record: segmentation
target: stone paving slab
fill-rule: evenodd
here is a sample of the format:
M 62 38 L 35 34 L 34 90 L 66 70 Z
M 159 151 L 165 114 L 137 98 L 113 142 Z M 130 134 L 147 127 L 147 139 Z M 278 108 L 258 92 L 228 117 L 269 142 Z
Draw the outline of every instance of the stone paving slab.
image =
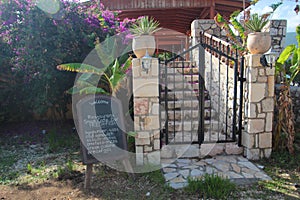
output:
M 226 155 L 224 156 L 215 156 L 214 158 L 202 159 L 182 159 L 180 158 L 171 163 L 167 160 L 162 160 L 162 171 L 166 181 L 168 185 L 175 189 L 179 189 L 188 186 L 188 177 L 193 178 L 201 178 L 205 174 L 217 174 L 224 177 L 229 179 L 233 182 L 240 185 L 251 184 L 260 181 L 260 180 L 264 181 L 273 180 L 261 170 L 262 166 L 258 166 L 254 164 L 245 158 L 239 155 Z

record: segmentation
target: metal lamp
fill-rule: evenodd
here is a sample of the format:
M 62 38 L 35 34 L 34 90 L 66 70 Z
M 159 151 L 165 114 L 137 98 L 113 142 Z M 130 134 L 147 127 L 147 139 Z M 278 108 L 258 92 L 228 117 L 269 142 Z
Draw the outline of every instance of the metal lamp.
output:
M 260 61 L 261 65 L 265 67 L 269 67 L 272 68 L 276 61 L 277 57 L 277 53 L 275 52 L 270 51 L 264 54 L 260 57 Z
M 151 68 L 151 64 L 152 58 L 153 57 L 149 56 L 148 52 L 146 49 L 146 53 L 144 57 L 142 57 L 142 68 L 147 74 L 149 70 Z

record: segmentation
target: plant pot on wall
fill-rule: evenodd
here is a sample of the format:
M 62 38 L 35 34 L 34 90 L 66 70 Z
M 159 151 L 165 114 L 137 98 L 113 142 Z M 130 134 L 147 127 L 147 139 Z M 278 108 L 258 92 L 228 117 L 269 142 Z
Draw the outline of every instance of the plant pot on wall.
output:
M 134 53 L 135 54 L 137 58 L 141 58 L 146 55 L 146 51 L 148 52 L 149 56 L 152 56 L 154 54 L 156 45 L 155 41 L 155 37 L 151 35 L 140 35 L 142 36 L 137 36 L 133 38 L 132 48 Z
M 263 54 L 267 52 L 270 49 L 271 45 L 271 37 L 269 32 L 255 32 L 253 33 L 249 33 L 247 39 L 247 48 L 251 54 Z

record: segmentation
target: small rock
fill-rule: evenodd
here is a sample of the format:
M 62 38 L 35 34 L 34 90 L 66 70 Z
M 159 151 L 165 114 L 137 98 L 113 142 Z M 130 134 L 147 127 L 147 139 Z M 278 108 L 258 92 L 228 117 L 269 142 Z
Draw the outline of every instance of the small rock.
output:
M 149 191 L 148 193 L 147 191 L 146 196 L 149 197 L 151 193 Z
M 174 168 L 163 168 L 163 172 L 166 173 L 175 172 L 177 170 Z
M 177 173 L 166 173 L 168 174 L 164 174 L 165 180 L 168 181 L 177 177 L 178 176 L 180 175 Z
M 203 175 L 204 173 L 204 172 L 197 169 L 193 169 L 191 172 L 191 176 L 194 177 L 198 177 Z
M 187 164 L 191 163 L 191 160 L 187 159 L 177 159 L 178 164 L 179 163 L 183 163 Z
M 184 166 L 183 169 L 194 169 L 200 167 L 195 165 L 190 165 L 188 166 Z
M 183 182 L 181 183 L 169 183 L 169 186 L 173 188 L 174 189 L 181 189 L 187 186 L 189 184 L 187 182 Z
M 186 182 L 188 181 L 181 177 L 177 177 L 173 179 L 169 182 L 172 183 L 181 183 Z
M 162 166 L 164 168 L 177 168 L 177 165 L 174 164 L 162 163 L 161 167 Z
M 206 166 L 207 164 L 206 163 L 202 161 L 197 161 L 199 162 L 194 163 L 195 165 L 202 166 Z
M 179 173 L 180 174 L 185 178 L 187 178 L 189 175 L 189 170 L 180 170 Z
M 188 166 L 188 164 L 186 163 L 177 163 L 177 166 L 180 167 Z

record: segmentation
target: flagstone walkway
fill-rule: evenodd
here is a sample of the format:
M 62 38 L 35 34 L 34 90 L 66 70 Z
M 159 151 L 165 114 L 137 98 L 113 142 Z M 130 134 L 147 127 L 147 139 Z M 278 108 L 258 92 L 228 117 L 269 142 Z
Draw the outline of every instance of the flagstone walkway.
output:
M 173 188 L 178 189 L 187 186 L 187 181 L 188 177 L 193 178 L 198 178 L 206 174 L 217 174 L 224 177 L 229 178 L 233 182 L 240 185 L 243 184 L 250 184 L 256 182 L 260 180 L 271 180 L 271 178 L 262 171 L 263 166 L 259 166 L 254 164 L 245 158 L 241 156 L 229 155 L 224 156 L 216 156 L 212 158 L 206 159 L 183 159 L 179 158 L 173 162 L 166 159 L 162 160 L 163 166 L 162 170 L 167 184 Z

